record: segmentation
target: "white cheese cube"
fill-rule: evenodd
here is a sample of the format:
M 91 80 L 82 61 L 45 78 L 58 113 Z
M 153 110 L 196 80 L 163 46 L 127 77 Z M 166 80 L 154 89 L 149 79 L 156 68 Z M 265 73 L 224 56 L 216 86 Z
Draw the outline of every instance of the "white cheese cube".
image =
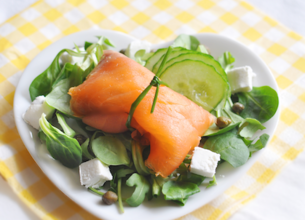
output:
M 81 185 L 85 185 L 86 188 L 91 187 L 97 188 L 101 186 L 107 181 L 112 180 L 112 174 L 111 174 L 108 166 L 102 163 L 99 159 L 95 158 L 96 159 L 93 159 L 83 163 L 79 166 L 79 170 L 80 178 Z
M 190 166 L 190 172 L 203 176 L 208 177 L 213 177 L 216 171 L 216 166 L 217 168 L 218 161 L 220 161 L 220 154 L 215 153 L 209 150 L 201 148 L 202 147 L 195 147 L 193 155 Z
M 137 40 L 132 42 L 131 42 L 127 48 L 125 52 L 125 55 L 130 58 L 134 60 L 135 60 L 135 55 L 137 51 L 141 50 L 145 50 L 147 54 L 148 53 L 149 53 L 151 49 L 151 43 L 147 41 L 141 41 Z
M 251 67 L 247 66 L 243 66 L 245 67 L 241 67 L 233 68 L 227 72 L 227 75 L 228 81 L 231 87 L 231 93 L 233 94 L 239 92 L 248 92 L 252 90 L 252 78 L 257 75 L 253 72 L 253 71 Z
M 38 96 L 31 104 L 27 110 L 23 115 L 23 117 L 24 121 L 36 129 L 39 130 L 40 126 L 39 125 L 39 120 L 42 114 L 42 113 L 46 114 L 46 118 L 49 118 L 53 113 L 55 109 L 48 105 L 46 101 L 44 96 Z

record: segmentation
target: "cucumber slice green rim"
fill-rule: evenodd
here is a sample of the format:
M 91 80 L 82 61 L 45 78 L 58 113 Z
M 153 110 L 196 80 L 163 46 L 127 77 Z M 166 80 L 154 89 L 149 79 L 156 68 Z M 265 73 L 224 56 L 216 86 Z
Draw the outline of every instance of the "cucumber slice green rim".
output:
M 150 57 L 146 62 L 145 67 L 151 71 L 152 71 L 155 64 L 160 60 L 162 60 L 161 57 L 167 52 L 167 48 L 161 48 L 159 49 L 151 56 Z M 177 47 L 172 50 L 175 51 L 186 50 L 185 48 Z
M 172 59 L 183 54 L 188 54 L 190 51 L 186 49 L 182 48 L 179 50 L 177 50 L 177 49 L 171 52 L 171 54 L 170 54 L 167 62 Z M 152 72 L 156 74 L 160 66 L 164 56 L 163 54 L 160 58 L 155 64 L 152 69 Z M 166 63 L 164 69 L 168 66 Z
M 192 60 L 187 59 L 177 62 L 173 63 L 171 66 L 167 67 L 161 76 L 161 80 L 169 85 L 170 88 L 179 93 L 185 96 L 194 102 L 208 111 L 214 110 L 213 109 L 226 98 L 227 92 L 227 83 L 212 65 L 207 64 L 202 61 Z
M 223 69 L 218 61 L 213 58 L 213 56 L 199 52 L 195 51 L 188 51 L 188 53 L 182 53 L 179 55 L 168 60 L 165 65 L 164 68 L 165 69 L 169 66 L 176 62 L 181 61 L 187 59 L 196 60 L 201 61 L 205 63 L 213 66 L 216 70 L 223 78 L 225 81 L 229 81 L 227 79 L 227 75 Z

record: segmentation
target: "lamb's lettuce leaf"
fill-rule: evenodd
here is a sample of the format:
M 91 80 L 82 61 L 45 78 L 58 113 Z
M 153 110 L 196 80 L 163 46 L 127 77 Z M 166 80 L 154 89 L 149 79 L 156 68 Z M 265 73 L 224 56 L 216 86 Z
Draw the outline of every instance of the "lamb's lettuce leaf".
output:
M 61 79 L 65 78 L 65 74 L 63 74 L 61 65 L 60 64 L 59 60 L 61 55 L 65 52 L 72 56 L 83 57 L 85 56 L 85 52 L 76 52 L 72 50 L 67 49 L 63 49 L 58 53 L 49 67 L 42 73 L 35 78 L 32 82 L 29 88 L 30 95 L 32 102 L 37 96 L 41 96 L 41 95 L 45 96 L 51 92 L 53 88 L 54 84 L 58 83 Z
M 182 34 L 175 39 L 172 45 L 172 47 L 182 47 L 187 49 L 196 51 L 198 47 L 200 44 L 199 40 L 195 37 L 190 35 Z
M 70 137 L 58 129 L 52 126 L 46 119 L 44 114 L 40 117 L 39 123 L 42 131 L 44 131 L 47 148 L 49 152 L 53 158 L 59 161 L 65 166 L 70 168 L 74 168 L 80 165 L 82 161 L 82 150 L 77 140 L 73 138 Z

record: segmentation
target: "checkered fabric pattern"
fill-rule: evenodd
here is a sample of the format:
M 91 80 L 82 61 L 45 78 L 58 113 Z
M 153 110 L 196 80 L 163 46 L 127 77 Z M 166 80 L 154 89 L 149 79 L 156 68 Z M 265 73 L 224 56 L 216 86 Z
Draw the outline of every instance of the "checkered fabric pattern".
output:
M 73 202 L 54 186 L 42 172 L 34 161 L 21 141 L 14 123 L 13 108 L 13 101 L 15 89 L 23 70 L 40 51 L 57 40 L 65 36 L 78 31 L 94 28 L 111 29 L 129 34 L 137 38 L 155 43 L 171 40 L 181 33 L 192 34 L 202 32 L 213 32 L 228 36 L 237 40 L 250 48 L 262 58 L 271 69 L 280 89 L 281 107 L 280 121 L 272 141 L 259 159 L 244 176 L 223 194 L 210 203 L 180 219 L 226 219 L 243 205 L 254 198 L 277 174 L 288 162 L 294 160 L 299 153 L 305 148 L 305 117 L 305 42 L 303 38 L 243 1 L 231 0 L 136 0 L 132 1 L 122 0 L 114 0 L 110 1 L 102 0 L 47 0 L 39 1 L 21 13 L 11 18 L 4 23 L 0 25 L 0 173 L 22 200 L 42 219 L 97 219 Z

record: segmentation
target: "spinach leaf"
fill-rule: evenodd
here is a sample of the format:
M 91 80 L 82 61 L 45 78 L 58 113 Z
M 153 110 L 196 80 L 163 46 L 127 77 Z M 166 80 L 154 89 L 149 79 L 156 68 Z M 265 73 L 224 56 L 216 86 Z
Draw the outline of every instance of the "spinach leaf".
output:
M 147 194 L 149 192 L 150 188 L 150 184 L 146 179 L 146 178 L 141 175 L 135 173 L 126 181 L 126 185 L 132 187 L 132 186 L 136 186 L 135 190 L 132 195 L 132 196 L 127 199 L 126 200 L 126 201 L 130 206 L 135 207 L 139 206 L 144 200 L 145 198 L 145 194 Z
M 269 139 L 269 135 L 268 134 L 265 134 L 261 135 L 257 141 L 253 144 L 250 145 L 249 148 L 250 153 L 256 152 L 256 151 L 260 150 L 265 147 Z
M 117 139 L 111 136 L 100 136 L 92 141 L 92 148 L 93 152 L 97 158 L 101 160 L 104 163 L 108 165 L 129 165 L 130 163 L 130 158 L 128 157 L 127 152 L 125 147 L 120 140 Z
M 184 206 L 189 196 L 190 196 L 201 191 L 199 189 L 197 185 L 197 184 L 189 182 L 171 181 L 169 181 L 165 183 L 162 188 L 162 192 L 164 195 L 165 200 L 172 200 L 176 202 L 181 206 Z
M 83 52 L 79 53 L 72 50 L 66 49 L 62 49 L 56 56 L 49 67 L 42 73 L 35 78 L 32 82 L 29 88 L 30 96 L 32 101 L 38 96 L 42 95 L 45 96 L 51 92 L 53 87 L 55 83 L 59 81 L 58 79 L 64 77 L 62 73 L 62 69 L 59 62 L 60 56 L 65 52 L 72 56 L 84 57 L 85 53 Z
M 182 174 L 179 176 L 179 181 L 185 182 L 189 182 L 194 183 L 199 186 L 203 181 L 204 181 L 205 177 L 190 172 L 186 172 L 188 173 Z
M 252 118 L 247 118 L 243 120 L 239 126 L 239 135 L 246 138 L 251 138 L 258 130 L 262 130 L 266 128 L 257 120 Z
M 242 165 L 248 160 L 249 156 L 249 152 L 248 148 L 241 138 L 239 136 L 238 138 L 237 129 L 232 129 L 232 130 L 220 135 L 210 137 L 204 144 L 204 148 L 208 149 L 216 153 L 219 153 L 221 158 L 229 163 L 234 167 L 237 167 Z
M 269 120 L 276 112 L 278 108 L 279 102 L 278 94 L 275 90 L 268 86 L 264 86 L 260 87 L 253 87 L 252 91 L 245 93 L 237 93 L 238 98 L 240 103 L 244 105 L 244 110 L 239 114 L 244 118 L 254 118 L 258 120 L 262 123 L 263 123 Z
M 39 122 L 41 129 L 44 133 L 46 136 L 46 142 L 47 148 L 53 158 L 59 161 L 65 166 L 70 168 L 74 168 L 78 166 L 82 161 L 82 151 L 80 146 L 77 140 L 73 138 L 70 137 L 51 125 L 46 119 L 44 113 L 40 118 Z
M 172 47 L 183 47 L 187 49 L 196 51 L 200 43 L 196 37 L 190 35 L 182 34 L 175 39 L 172 45 Z
M 131 132 L 129 131 L 126 132 L 113 135 L 117 138 L 123 143 L 127 150 L 131 151 L 132 145 L 132 143 Z
M 230 52 L 226 51 L 223 55 L 218 58 L 218 60 L 222 67 L 225 71 L 226 72 L 233 68 L 233 64 L 235 61 L 235 59 Z
M 70 87 L 76 86 L 82 83 L 83 75 L 84 71 L 79 67 L 77 65 L 73 65 L 69 63 L 66 63 L 64 67 L 65 72 L 68 76 L 68 78 L 63 79 L 56 84 L 51 92 L 46 97 L 46 101 L 49 105 L 63 113 L 67 115 L 68 115 L 72 116 L 73 114 L 72 110 L 70 108 L 70 101 L 71 97 L 68 93 Z

